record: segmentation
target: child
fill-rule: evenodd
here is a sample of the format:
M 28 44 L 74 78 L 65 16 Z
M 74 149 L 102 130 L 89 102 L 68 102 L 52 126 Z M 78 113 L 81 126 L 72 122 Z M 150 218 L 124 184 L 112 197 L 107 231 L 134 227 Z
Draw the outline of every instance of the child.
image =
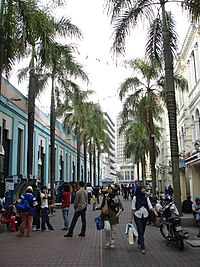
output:
M 93 193 L 92 197 L 93 211 L 97 210 L 96 209 L 96 198 L 94 194 Z

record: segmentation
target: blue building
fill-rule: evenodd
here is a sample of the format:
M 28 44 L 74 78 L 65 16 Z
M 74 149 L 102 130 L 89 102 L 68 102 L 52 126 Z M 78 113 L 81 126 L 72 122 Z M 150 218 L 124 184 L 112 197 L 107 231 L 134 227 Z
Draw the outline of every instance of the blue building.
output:
M 0 96 L 0 183 L 2 188 L 5 177 L 14 176 L 17 180 L 17 177 L 23 177 L 29 179 L 35 179 L 38 183 L 50 187 L 50 116 L 42 112 L 39 108 L 35 108 L 34 142 L 33 170 L 32 177 L 27 177 L 27 141 L 28 116 L 27 112 L 28 108 L 27 98 L 5 79 L 2 79 L 2 88 Z M 76 137 L 71 133 L 66 132 L 62 124 L 58 121 L 56 121 L 56 133 L 55 140 L 56 160 L 55 169 L 56 167 L 55 181 L 75 182 L 77 181 L 76 172 Z M 83 153 L 81 155 L 81 180 L 85 180 L 83 176 L 84 172 Z M 88 167 L 87 173 L 90 172 L 88 163 Z

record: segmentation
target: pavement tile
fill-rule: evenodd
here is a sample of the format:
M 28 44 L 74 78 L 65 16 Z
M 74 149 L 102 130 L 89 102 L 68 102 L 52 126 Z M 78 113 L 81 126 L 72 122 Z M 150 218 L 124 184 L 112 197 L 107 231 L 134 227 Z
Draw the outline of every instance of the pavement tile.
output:
M 92 205 L 88 205 L 87 216 L 87 227 L 86 236 L 83 238 L 78 237 L 81 226 L 81 221 L 79 220 L 74 231 L 74 236 L 71 238 L 65 238 L 64 235 L 66 232 L 61 230 L 63 227 L 63 221 L 60 208 L 56 210 L 56 216 L 50 217 L 50 221 L 57 230 L 48 232 L 32 232 L 31 238 L 17 238 L 15 233 L 0 234 L 0 267 L 17 266 L 28 266 L 55 266 L 86 267 L 164 267 L 168 266 L 185 267 L 199 267 L 200 257 L 200 247 L 193 247 L 186 242 L 184 252 L 179 251 L 175 243 L 171 243 L 166 247 L 167 242 L 160 234 L 159 228 L 148 224 L 145 235 L 146 249 L 146 254 L 142 255 L 140 250 L 137 247 L 137 242 L 133 245 L 128 245 L 128 238 L 125 232 L 125 226 L 130 217 L 131 200 L 122 201 L 125 209 L 120 218 L 120 223 L 117 228 L 116 239 L 116 249 L 104 249 L 104 232 L 96 230 L 94 219 L 101 212 L 92 210 Z M 198 229 L 194 227 L 185 228 L 189 233 L 189 239 L 185 241 L 198 241 L 197 237 Z M 71 204 L 69 216 L 71 221 L 74 210 Z

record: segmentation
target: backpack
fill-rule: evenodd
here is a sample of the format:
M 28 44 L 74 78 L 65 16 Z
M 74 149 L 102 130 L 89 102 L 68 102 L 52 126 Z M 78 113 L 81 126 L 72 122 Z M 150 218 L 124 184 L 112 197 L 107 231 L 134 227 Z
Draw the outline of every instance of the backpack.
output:
M 22 199 L 22 201 L 16 205 L 16 209 L 20 212 L 23 212 L 28 211 L 29 205 L 28 201 L 26 199 Z

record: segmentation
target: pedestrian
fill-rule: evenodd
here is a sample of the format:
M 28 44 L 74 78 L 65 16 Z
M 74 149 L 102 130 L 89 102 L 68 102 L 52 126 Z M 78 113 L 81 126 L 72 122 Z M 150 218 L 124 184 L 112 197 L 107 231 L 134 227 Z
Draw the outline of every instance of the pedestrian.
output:
M 46 186 L 42 186 L 41 189 L 41 195 L 40 193 L 41 201 L 41 205 L 42 217 L 41 230 L 44 231 L 54 230 L 54 227 L 51 225 L 48 213 L 49 206 L 48 203 L 48 199 L 47 188 Z M 47 224 L 48 230 L 45 226 L 45 222 Z
M 182 204 L 182 212 L 185 213 L 192 213 L 192 206 L 193 202 L 191 200 L 191 196 L 189 195 L 188 194 L 187 199 L 184 200 Z
M 32 236 L 31 235 L 32 230 L 33 216 L 34 212 L 34 208 L 37 204 L 37 200 L 36 199 L 33 195 L 33 188 L 30 186 L 28 186 L 24 195 L 22 195 L 18 201 L 18 203 L 22 202 L 22 200 L 26 200 L 27 201 L 29 206 L 27 210 L 22 212 L 22 222 L 20 228 L 20 234 L 16 236 L 21 237 L 23 237 L 24 236 L 25 228 L 27 224 L 27 222 L 28 220 L 27 236 L 28 237 Z
M 76 193 L 74 203 L 74 208 L 75 210 L 70 227 L 68 233 L 63 236 L 66 237 L 71 237 L 73 236 L 73 232 L 77 222 L 78 219 L 81 215 L 82 224 L 81 231 L 79 235 L 77 236 L 83 237 L 85 236 L 86 228 L 86 214 L 88 197 L 87 192 L 84 188 L 85 184 L 83 181 L 80 181 L 78 186 L 80 187 Z
M 140 185 L 136 187 L 135 196 L 133 197 L 132 204 L 131 223 L 134 220 L 137 227 L 138 235 L 138 246 L 141 250 L 141 253 L 144 254 L 146 253 L 145 248 L 144 236 L 145 232 L 146 224 L 148 219 L 149 213 L 153 208 L 149 198 L 146 194 L 145 187 L 142 185 Z
M 91 200 L 93 191 L 93 189 L 90 183 L 86 186 L 88 187 L 86 189 L 88 196 L 88 204 L 91 204 Z
M 165 193 L 165 194 L 170 196 L 171 198 L 173 195 L 173 193 L 174 191 L 171 185 L 170 184 L 167 188 L 166 186 Z
M 193 203 L 192 208 L 193 215 L 196 221 L 196 223 L 199 229 L 199 233 L 198 233 L 197 237 L 200 238 L 200 198 L 198 197 L 195 198 L 195 203 Z
M 102 209 L 107 201 L 108 209 L 108 215 L 105 215 L 104 218 L 105 242 L 105 248 L 107 249 L 111 248 L 115 248 L 115 242 L 116 226 L 119 222 L 119 218 L 121 213 L 124 209 L 123 210 L 123 206 L 117 194 L 117 191 L 115 191 L 114 185 L 109 185 L 108 188 L 108 192 L 104 195 L 101 206 Z
M 33 190 L 33 194 L 37 201 L 37 205 L 34 208 L 33 227 L 32 231 L 40 231 L 40 218 L 41 204 L 40 189 L 36 186 L 38 185 L 34 184 L 32 186 Z
M 95 211 L 96 210 L 96 206 L 97 200 L 94 194 L 93 193 L 92 197 L 93 211 Z
M 62 212 L 64 223 L 64 228 L 61 229 L 64 230 L 69 230 L 69 217 L 68 219 L 69 211 L 70 203 L 71 199 L 70 188 L 69 184 L 64 184 L 63 187 L 63 191 L 61 195 L 61 199 L 62 203 L 61 208 L 62 206 Z
M 97 203 L 99 204 L 100 203 L 99 198 L 99 186 L 95 186 L 93 190 L 93 194 L 95 195 Z

